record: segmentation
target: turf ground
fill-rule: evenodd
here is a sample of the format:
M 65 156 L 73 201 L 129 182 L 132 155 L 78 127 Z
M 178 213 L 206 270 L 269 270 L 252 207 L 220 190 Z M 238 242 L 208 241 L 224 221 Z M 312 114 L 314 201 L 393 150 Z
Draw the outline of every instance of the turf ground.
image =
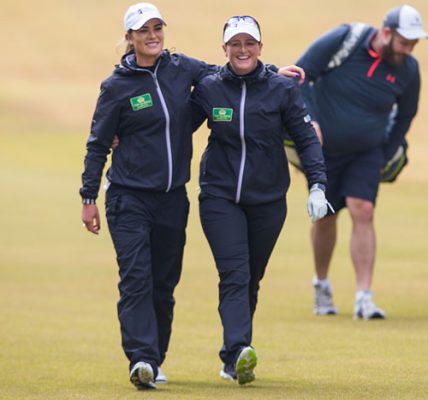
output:
M 78 192 L 86 137 L 100 81 L 109 74 L 119 57 L 114 46 L 122 34 L 122 14 L 130 2 L 108 0 L 19 2 L 2 1 L 3 54 L 0 73 L 0 399 L 173 399 L 428 399 L 428 203 L 427 152 L 428 97 L 428 42 L 418 44 L 415 53 L 420 62 L 423 84 L 418 117 L 412 125 L 410 137 L 410 163 L 396 185 L 382 185 L 376 215 L 378 251 L 374 288 L 377 302 L 388 311 L 387 321 L 352 321 L 354 277 L 348 254 L 350 221 L 345 214 L 340 218 L 340 236 L 332 266 L 332 280 L 340 316 L 320 319 L 312 315 L 312 263 L 308 239 L 310 223 L 305 211 L 306 193 L 303 176 L 293 171 L 287 220 L 263 281 L 255 320 L 254 341 L 259 357 L 256 383 L 243 388 L 220 381 L 217 352 L 221 341 L 221 328 L 217 312 L 217 274 L 197 216 L 197 165 L 208 134 L 204 127 L 195 136 L 193 178 L 188 187 L 191 206 L 183 276 L 176 293 L 177 302 L 173 336 L 164 369 L 171 382 L 153 393 L 136 392 L 128 381 L 126 360 L 122 353 L 116 312 L 117 290 L 117 269 L 104 217 L 100 237 L 91 236 L 81 228 Z M 361 20 L 377 25 L 385 11 L 397 4 L 389 0 L 351 2 L 347 0 L 286 2 L 226 1 L 160 1 L 156 2 L 168 23 L 166 46 L 213 63 L 225 62 L 220 49 L 222 24 L 230 15 L 249 14 L 259 18 L 264 37 L 263 61 L 281 65 L 292 63 L 314 37 L 340 22 Z M 428 2 L 421 0 L 411 2 L 423 13 L 428 28 Z

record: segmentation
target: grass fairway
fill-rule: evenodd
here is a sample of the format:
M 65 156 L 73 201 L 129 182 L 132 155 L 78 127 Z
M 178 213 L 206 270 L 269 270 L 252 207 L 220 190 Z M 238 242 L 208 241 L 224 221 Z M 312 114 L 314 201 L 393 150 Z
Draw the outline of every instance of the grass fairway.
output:
M 155 399 L 428 399 L 428 186 L 427 169 L 428 85 L 423 84 L 419 114 L 412 126 L 410 138 L 410 163 L 396 185 L 382 185 L 376 215 L 378 250 L 374 289 L 377 302 L 389 313 L 387 321 L 353 322 L 354 275 L 348 254 L 350 222 L 345 214 L 340 217 L 340 235 L 332 266 L 332 280 L 340 316 L 320 319 L 312 315 L 312 262 L 308 239 L 310 223 L 305 211 L 306 193 L 304 178 L 295 171 L 288 199 L 289 215 L 262 284 L 253 337 L 259 358 L 256 383 L 242 388 L 219 380 L 218 349 L 222 341 L 217 306 L 217 276 L 211 255 L 199 223 L 197 209 L 197 165 L 208 134 L 204 127 L 196 134 L 192 181 L 188 185 L 191 208 L 183 276 L 175 295 L 177 301 L 173 336 L 164 369 L 171 383 L 155 392 L 136 392 L 128 381 L 127 362 L 121 350 L 116 310 L 118 273 L 104 216 L 100 237 L 90 235 L 81 228 L 78 191 L 87 132 L 100 80 L 107 76 L 118 59 L 113 47 L 121 34 L 122 14 L 130 2 L 111 0 L 42 1 L 34 5 L 5 0 L 2 4 L 7 19 L 0 26 L 3 38 L 12 37 L 0 66 L 0 184 L 0 400 Z M 263 60 L 280 65 L 292 63 L 314 37 L 339 22 L 361 20 L 377 24 L 385 11 L 397 4 L 387 0 L 354 2 L 334 0 L 319 2 L 304 0 L 298 3 L 242 1 L 195 2 L 156 1 L 168 23 L 166 45 L 211 62 L 224 63 L 219 46 L 224 19 L 235 14 L 252 14 L 260 19 L 265 42 Z M 428 41 L 424 41 L 416 49 L 424 82 L 428 82 Z M 411 2 L 422 12 L 428 28 L 428 3 L 424 0 Z

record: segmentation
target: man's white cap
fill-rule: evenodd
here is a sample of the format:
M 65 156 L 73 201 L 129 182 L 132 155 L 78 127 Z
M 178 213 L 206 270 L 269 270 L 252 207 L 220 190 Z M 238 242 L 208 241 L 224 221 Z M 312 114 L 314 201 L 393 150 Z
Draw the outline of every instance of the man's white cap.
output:
M 241 17 L 233 17 L 228 20 L 225 26 L 223 37 L 224 43 L 226 43 L 233 37 L 238 34 L 243 33 L 249 34 L 252 37 L 259 43 L 261 39 L 261 35 L 260 30 L 257 23 L 254 18 L 247 16 Z
M 132 30 L 137 30 L 141 28 L 146 22 L 152 19 L 159 19 L 165 26 L 166 24 L 161 15 L 158 9 L 153 5 L 149 3 L 139 3 L 129 7 L 124 17 L 124 25 L 125 31 Z
M 414 40 L 424 38 L 428 38 L 428 33 L 424 31 L 422 22 L 422 18 L 419 12 L 414 8 L 408 5 L 403 5 L 390 10 L 385 16 L 383 25 L 391 28 L 395 30 L 402 36 L 406 39 L 410 40 Z

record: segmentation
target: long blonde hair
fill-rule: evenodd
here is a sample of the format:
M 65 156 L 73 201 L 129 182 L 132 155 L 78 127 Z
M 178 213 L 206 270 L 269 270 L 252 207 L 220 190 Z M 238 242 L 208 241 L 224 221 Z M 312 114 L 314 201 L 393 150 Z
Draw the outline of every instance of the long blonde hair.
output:
M 116 47 L 116 52 L 121 53 L 124 51 L 121 49 L 125 48 L 125 50 L 123 54 L 127 54 L 132 51 L 134 51 L 134 47 L 129 41 L 127 37 L 128 35 L 132 33 L 132 30 L 128 30 L 127 34 L 117 42 Z

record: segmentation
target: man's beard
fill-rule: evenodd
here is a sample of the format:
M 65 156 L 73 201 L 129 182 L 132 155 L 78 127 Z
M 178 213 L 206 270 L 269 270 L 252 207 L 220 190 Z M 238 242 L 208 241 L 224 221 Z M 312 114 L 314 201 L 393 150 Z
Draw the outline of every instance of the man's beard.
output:
M 393 50 L 393 39 L 392 39 L 389 44 L 383 45 L 382 48 L 382 58 L 389 64 L 394 67 L 397 67 L 403 64 L 407 56 L 408 55 L 398 53 Z

